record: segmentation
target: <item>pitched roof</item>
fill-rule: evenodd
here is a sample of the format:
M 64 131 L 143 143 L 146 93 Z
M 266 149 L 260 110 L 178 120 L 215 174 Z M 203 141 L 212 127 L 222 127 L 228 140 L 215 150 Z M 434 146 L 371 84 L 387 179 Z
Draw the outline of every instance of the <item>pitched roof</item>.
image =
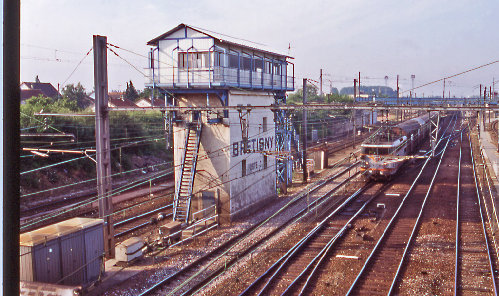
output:
M 150 98 L 142 98 L 138 101 L 137 101 L 136 105 L 140 107 L 149 107 L 153 106 Z M 155 98 L 154 101 L 154 107 L 163 107 L 165 106 L 165 102 L 163 99 L 159 98 Z
M 45 96 L 54 98 L 59 96 L 58 92 L 51 83 L 30 82 L 22 82 L 30 89 L 35 90 L 40 90 Z
M 111 92 L 108 92 L 108 97 L 113 99 L 117 99 L 121 98 L 124 94 L 123 92 L 115 91 Z
M 111 106 L 115 107 L 124 108 L 137 107 L 137 105 L 131 101 L 122 97 L 123 98 L 112 98 L 110 95 L 108 98 L 108 104 Z
M 23 101 L 32 97 L 36 97 L 40 95 L 43 95 L 43 93 L 41 90 L 37 89 L 21 89 L 21 101 Z
M 157 37 L 147 42 L 147 45 L 157 45 L 159 41 L 165 38 L 180 29 L 187 28 L 201 33 L 218 40 L 219 42 L 223 42 L 249 48 L 284 57 L 292 58 L 288 54 L 272 49 L 265 45 L 247 40 L 234 37 L 215 32 L 209 30 L 196 27 L 181 23 L 176 27 Z

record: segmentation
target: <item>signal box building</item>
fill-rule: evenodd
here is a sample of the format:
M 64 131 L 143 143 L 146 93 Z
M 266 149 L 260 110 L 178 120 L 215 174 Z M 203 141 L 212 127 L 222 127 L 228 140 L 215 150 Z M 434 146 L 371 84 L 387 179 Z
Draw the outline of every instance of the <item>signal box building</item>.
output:
M 201 112 L 177 111 L 172 114 L 172 126 L 176 189 L 174 219 L 183 222 L 189 222 L 197 218 L 193 213 L 216 204 L 222 223 L 227 223 L 236 217 L 249 214 L 276 197 L 276 176 L 278 169 L 275 152 L 280 144 L 279 125 L 275 125 L 276 116 L 270 109 L 205 111 Z M 186 25 L 182 24 L 147 43 L 152 47 L 150 54 L 149 83 L 145 85 L 160 89 L 170 98 L 168 104 L 182 107 L 221 106 L 268 106 L 285 100 L 285 92 L 294 89 L 294 67 L 286 54 L 277 52 L 258 44 Z

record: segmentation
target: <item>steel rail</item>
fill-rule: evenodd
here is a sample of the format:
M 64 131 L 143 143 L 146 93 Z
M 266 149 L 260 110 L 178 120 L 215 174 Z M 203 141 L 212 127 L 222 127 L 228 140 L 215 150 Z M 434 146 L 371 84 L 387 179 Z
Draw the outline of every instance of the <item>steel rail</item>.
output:
M 211 252 L 194 261 L 184 268 L 173 274 L 160 280 L 152 286 L 138 295 L 141 296 L 150 295 L 172 280 L 176 277 L 190 269 L 209 257 L 213 253 L 221 251 L 225 249 L 221 254 L 207 264 L 208 267 L 212 265 L 217 260 L 223 256 L 232 249 L 235 245 L 248 237 L 258 229 L 262 227 L 273 218 L 289 207 L 306 197 L 309 193 L 314 192 L 325 186 L 329 182 L 334 180 L 347 172 L 360 163 L 356 162 L 345 169 L 330 177 L 325 180 L 321 180 L 312 185 L 311 187 L 304 190 L 271 216 L 263 221 L 251 227 L 240 234 L 232 238 L 228 241 L 215 249 Z M 297 216 L 308 212 L 308 207 L 304 207 L 297 215 Z M 288 220 L 287 222 L 283 223 L 281 227 L 284 227 L 288 225 L 294 217 Z M 273 231 L 267 236 L 271 236 L 282 228 L 277 228 Z M 344 158 L 333 165 L 338 165 L 347 159 L 348 157 Z M 344 181 L 334 188 L 341 188 L 345 183 Z M 187 281 L 191 281 L 194 276 L 185 281 L 180 285 L 185 285 Z M 349 178 L 352 179 L 356 177 L 359 173 L 356 173 Z M 197 272 L 195 275 L 200 274 L 206 267 L 202 270 Z M 328 195 L 335 191 L 333 190 L 328 191 Z M 254 246 L 258 245 L 256 242 Z M 189 290 L 195 290 L 193 288 Z
M 409 189 L 402 200 L 394 215 L 390 220 L 387 226 L 380 237 L 377 242 L 364 264 L 360 271 L 354 280 L 346 294 L 346 295 L 350 295 L 360 279 L 374 255 L 378 248 L 381 243 L 391 227 L 398 215 L 407 198 L 414 188 L 427 165 L 432 158 L 428 157 L 425 161 L 420 171 L 411 185 Z
M 295 279 L 282 294 L 283 295 L 291 292 L 291 290 L 313 265 L 313 268 L 300 291 L 299 295 L 303 295 L 309 284 L 311 279 L 315 277 L 315 273 L 318 267 L 323 264 L 324 261 L 332 246 L 336 243 L 337 239 L 343 236 L 350 224 L 363 212 L 368 205 L 391 185 L 391 183 L 387 183 L 380 188 L 377 193 L 367 200 L 362 206 L 345 224 L 338 232 L 313 259 L 299 275 Z M 317 261 L 317 263 L 314 262 Z
M 264 286 L 258 294 L 259 295 L 265 295 L 268 289 L 271 282 L 274 281 L 277 276 L 280 272 L 293 257 L 301 250 L 304 246 L 324 225 L 328 221 L 360 194 L 365 191 L 373 185 L 369 183 L 359 189 L 345 200 L 330 214 L 318 224 L 304 237 L 297 243 L 291 248 L 280 258 L 264 273 L 258 278 L 244 291 L 239 295 L 245 295 L 264 280 L 265 277 L 277 267 L 277 269 L 269 278 Z
M 471 152 L 472 164 L 474 178 L 477 197 L 479 207 L 480 211 L 480 218 L 481 218 L 483 234 L 485 239 L 485 243 L 487 251 L 489 261 L 490 273 L 492 281 L 494 295 L 498 296 L 497 295 L 497 286 L 496 286 L 494 270 L 490 251 L 489 244 L 488 236 L 487 235 L 485 223 L 483 215 L 480 195 L 480 191 L 478 186 L 478 182 L 477 175 L 475 168 L 475 163 L 471 141 L 471 135 L 469 135 L 470 148 Z
M 141 224 L 128 229 L 114 235 L 114 237 L 118 237 L 122 236 L 139 229 L 149 225 L 151 225 L 151 223 L 149 222 L 145 222 Z M 170 217 L 172 216 L 171 212 L 170 214 L 168 214 L 164 217 Z
M 339 189 L 346 184 L 357 177 L 360 173 L 356 172 L 354 175 L 350 176 L 325 194 L 317 199 L 311 204 L 301 210 L 293 217 L 283 224 L 272 231 L 264 237 L 257 242 L 252 245 L 245 251 L 239 254 L 242 257 L 247 255 L 254 251 L 256 247 L 262 244 L 272 237 L 276 233 L 289 225 L 293 225 L 302 219 L 322 205 L 323 203 L 327 202 L 331 195 L 335 191 Z M 237 258 L 236 258 L 226 262 L 225 266 L 212 273 L 212 275 L 206 279 L 202 280 L 200 283 L 196 284 L 181 295 L 191 295 L 219 276 L 220 275 L 237 261 Z M 181 284 L 173 291 L 167 295 L 171 295 L 179 289 L 195 276 L 193 276 Z M 209 264 L 197 273 L 200 273 L 209 267 L 213 262 Z M 218 257 L 224 256 L 227 252 Z M 314 207 L 310 208 L 311 205 Z M 218 258 L 214 259 L 217 260 Z
M 427 201 L 430 194 L 439 171 L 440 166 L 442 162 L 449 143 L 452 137 L 448 137 L 447 141 L 444 147 L 437 166 L 435 170 L 434 174 L 432 178 L 426 194 L 413 227 L 409 238 L 404 249 L 404 251 L 400 260 L 398 267 L 394 276 L 387 295 L 392 295 L 403 265 L 405 263 L 405 259 L 412 242 L 419 227 L 420 221 Z M 454 126 L 457 121 L 456 119 L 454 122 Z
M 488 189 L 489 199 L 492 204 L 492 209 L 493 215 L 491 216 L 495 219 L 496 223 L 494 228 L 493 221 L 489 214 L 487 203 L 484 201 L 485 206 L 487 211 L 486 210 L 488 220 L 491 225 L 491 229 L 493 233 L 496 231 L 499 226 L 499 222 L 496 209 L 495 202 L 492 191 L 490 183 L 490 179 L 492 178 L 489 174 L 489 173 L 483 152 L 483 149 L 480 149 L 480 155 L 484 169 L 484 179 L 486 180 Z M 497 254 L 497 246 L 496 241 L 494 236 L 492 236 L 495 248 Z
M 130 218 L 125 220 L 120 221 L 114 224 L 115 227 L 121 225 L 134 221 L 149 215 L 157 213 L 165 209 L 172 207 L 171 203 L 170 205 L 165 206 L 136 216 Z M 137 230 L 146 226 L 151 225 L 151 221 L 148 221 L 136 226 L 130 228 L 121 232 L 117 233 L 115 233 L 114 237 L 119 237 L 127 234 L 133 231 Z M 173 216 L 172 215 L 172 213 L 168 213 L 170 214 L 165 215 L 165 218 Z
M 460 219 L 460 213 L 459 209 L 460 201 L 461 171 L 462 149 L 462 134 L 461 132 L 460 146 L 458 171 L 457 186 L 457 192 L 456 219 L 456 229 L 455 242 L 456 240 L 455 247 L 455 259 L 454 282 L 454 296 L 458 295 L 457 294 L 458 284 L 458 276 L 459 254 L 459 235 L 460 227 L 459 229 Z
M 114 227 L 120 226 L 122 225 L 133 221 L 144 217 L 154 213 L 159 212 L 162 210 L 167 209 L 173 206 L 173 204 L 170 204 L 163 207 L 155 209 L 151 211 L 143 213 L 137 216 L 134 216 L 124 220 L 119 221 L 115 223 L 114 222 Z
M 495 206 L 495 200 L 493 197 L 493 195 L 489 180 L 489 178 L 487 178 L 487 171 L 489 170 L 485 170 L 485 178 L 487 179 L 487 183 L 489 194 L 490 200 L 493 206 L 494 217 L 496 220 L 496 230 L 494 230 L 493 223 L 489 215 L 489 212 L 487 207 L 487 203 L 485 201 L 484 203 L 486 207 L 487 217 L 489 221 L 490 227 L 492 234 L 492 240 L 496 256 L 499 257 L 498 246 L 495 235 L 494 234 L 499 226 L 499 222 Z M 482 153 L 481 158 L 482 156 L 482 162 L 484 162 L 484 157 Z M 483 152 L 481 149 L 481 153 Z M 492 178 L 491 176 L 488 177 Z

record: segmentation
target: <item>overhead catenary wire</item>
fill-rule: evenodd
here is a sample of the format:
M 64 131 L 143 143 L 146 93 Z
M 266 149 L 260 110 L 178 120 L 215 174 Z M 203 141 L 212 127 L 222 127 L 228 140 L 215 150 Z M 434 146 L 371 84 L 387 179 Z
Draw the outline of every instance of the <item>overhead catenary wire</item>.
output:
M 70 208 L 62 210 L 61 212 L 56 213 L 52 213 L 46 216 L 44 216 L 37 220 L 26 224 L 21 227 L 21 229 L 27 228 L 47 220 L 55 218 L 58 216 L 74 211 L 98 201 L 104 198 L 104 197 L 98 195 L 76 204 Z M 164 170 L 159 172 L 155 176 L 151 177 L 150 176 L 146 177 L 136 184 L 127 184 L 118 188 L 111 190 L 108 194 L 108 196 L 114 196 L 118 194 L 131 189 L 147 183 L 152 180 L 164 177 L 173 172 L 170 168 L 168 170 Z M 115 215 L 114 214 L 112 214 L 106 216 Z
M 21 198 L 39 194 L 46 192 L 53 191 L 65 188 L 82 184 L 90 182 L 95 181 L 98 179 L 96 178 L 93 178 L 82 181 L 76 182 L 70 184 L 66 184 L 61 186 L 48 188 L 48 189 L 38 191 L 24 194 L 20 195 Z M 110 175 L 110 177 L 112 177 L 120 175 L 125 175 L 133 172 L 140 171 L 146 169 L 154 168 L 159 166 L 170 165 L 174 163 L 170 160 L 169 162 L 165 162 L 158 164 L 141 167 L 135 169 L 127 170 L 129 171 L 118 172 Z
M 495 60 L 486 64 L 481 65 L 464 71 L 453 75 L 429 82 L 419 86 L 413 88 L 407 89 L 409 90 L 402 91 L 399 93 L 404 93 L 408 92 L 433 84 L 455 77 L 474 71 L 480 69 L 494 64 L 499 62 L 499 60 Z
M 43 124 L 43 126 L 46 126 L 62 134 L 66 134 L 65 133 L 58 129 L 57 129 L 49 124 L 46 123 L 37 119 L 34 117 L 24 113 L 24 112 L 21 111 L 20 114 L 24 116 L 28 117 L 38 122 Z
M 84 56 L 79 62 L 70 74 L 64 81 L 61 86 L 62 88 L 65 84 L 71 77 L 76 71 L 81 64 L 90 53 L 93 49 L 94 48 L 90 48 Z
M 33 169 L 19 173 L 22 175 L 35 172 L 41 170 L 56 166 L 68 163 L 74 161 L 82 159 L 87 157 L 89 156 L 82 156 L 84 157 L 80 157 L 68 160 L 63 161 L 53 164 L 48 165 L 43 167 Z M 127 143 L 127 144 L 120 147 L 116 147 L 111 150 L 114 150 L 125 147 L 131 147 L 129 146 L 142 142 L 140 141 L 135 141 L 137 142 Z M 96 154 L 92 154 L 92 156 L 94 155 Z
M 145 77 L 147 77 L 147 75 L 143 72 L 140 70 L 135 66 L 129 62 L 129 61 L 122 57 L 112 49 L 108 47 L 109 50 L 119 58 L 124 61 L 133 68 L 140 73 Z
M 88 205 L 88 203 L 95 202 L 105 197 L 97 195 L 95 198 L 91 198 L 91 200 L 82 204 L 78 206 L 72 207 L 72 209 L 68 209 L 62 212 L 57 215 L 53 215 L 45 219 L 39 220 L 28 225 L 25 225 L 24 228 L 34 225 L 41 222 L 58 216 L 80 208 L 83 206 Z M 230 148 L 231 144 L 226 146 L 221 148 L 217 150 L 211 152 L 203 156 L 202 155 L 200 160 L 207 159 L 210 155 L 211 154 L 218 153 L 218 151 Z M 118 190 L 122 188 L 120 188 L 111 191 L 111 195 L 114 195 L 119 193 L 123 191 L 124 190 L 128 190 L 134 187 L 127 187 L 126 189 L 120 190 Z M 182 164 L 178 164 L 171 168 L 171 169 L 170 173 L 174 171 L 176 167 L 178 167 Z M 134 186 L 139 186 L 144 183 L 148 182 L 149 178 L 147 178 L 147 180 L 142 183 L 140 183 Z M 251 155 L 249 154 L 244 157 L 248 157 Z M 275 164 L 271 166 L 268 167 L 276 166 L 275 165 Z M 252 137 L 256 136 L 257 135 L 253 135 Z M 234 165 L 231 169 L 235 167 Z

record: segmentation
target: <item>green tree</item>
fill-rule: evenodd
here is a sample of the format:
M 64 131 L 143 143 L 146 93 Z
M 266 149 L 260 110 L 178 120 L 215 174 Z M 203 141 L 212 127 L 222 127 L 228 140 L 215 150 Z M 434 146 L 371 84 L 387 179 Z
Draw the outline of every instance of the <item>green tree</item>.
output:
M 72 113 L 78 109 L 75 101 L 71 100 L 67 97 L 57 100 L 41 95 L 40 96 L 29 98 L 31 99 L 26 100 L 25 104 L 21 105 L 20 112 L 21 110 L 21 119 L 20 117 L 21 128 L 25 128 L 37 126 L 40 126 L 41 121 L 47 124 L 51 124 L 56 122 L 58 118 L 52 117 L 47 117 L 45 118 L 33 115 L 36 113 Z M 46 129 L 46 124 L 36 130 L 40 132 Z
M 139 93 L 139 97 L 142 98 L 151 98 L 152 88 L 144 88 L 144 90 L 140 92 Z M 154 91 L 154 96 L 155 98 L 159 97 L 160 94 L 158 89 L 156 88 Z
M 127 83 L 127 87 L 125 93 L 125 98 L 134 102 L 138 100 L 139 99 L 139 95 L 133 84 L 131 80 L 128 82 Z
M 324 98 L 318 95 L 318 88 L 313 85 L 308 84 L 310 85 L 307 85 L 307 102 L 323 102 Z M 295 93 L 289 95 L 287 101 L 288 104 L 302 104 L 303 100 L 303 88 L 299 88 Z
M 86 95 L 85 89 L 81 84 L 81 83 L 76 84 L 78 85 L 70 84 L 66 85 L 62 90 L 62 95 L 72 101 L 76 101 L 77 109 L 84 109 L 88 107 L 91 103 L 88 99 Z M 72 110 L 75 111 L 77 110 Z

